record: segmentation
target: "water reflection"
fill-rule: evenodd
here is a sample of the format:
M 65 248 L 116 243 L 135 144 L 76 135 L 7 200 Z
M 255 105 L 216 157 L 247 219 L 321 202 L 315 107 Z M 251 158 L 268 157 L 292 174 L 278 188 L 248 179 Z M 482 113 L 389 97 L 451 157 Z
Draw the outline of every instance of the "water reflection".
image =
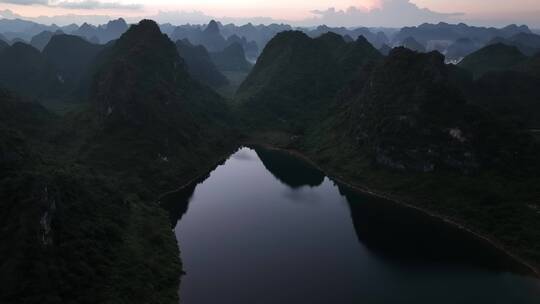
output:
M 260 148 L 256 150 L 257 155 L 264 166 L 275 178 L 292 188 L 295 189 L 305 186 L 315 187 L 320 185 L 324 180 L 324 174 L 303 160 L 292 157 L 285 153 L 279 151 Z
M 340 193 L 346 197 L 351 212 L 351 216 L 359 241 L 380 258 L 405 267 L 431 267 L 436 264 L 448 267 L 463 266 L 480 268 L 497 272 L 508 270 L 524 274 L 530 273 L 527 268 L 509 258 L 487 242 L 433 217 L 427 216 L 422 212 L 351 190 L 347 187 L 339 186 Z
M 243 148 L 207 176 L 178 192 L 164 197 L 161 202 L 170 209 L 171 221 L 176 224 L 175 232 L 181 248 L 181 256 L 187 273 L 182 279 L 180 294 L 183 303 L 192 304 L 219 303 L 464 303 L 536 303 L 540 296 L 540 288 L 537 280 L 519 275 L 522 268 L 498 250 L 462 231 L 411 209 L 403 208 L 392 203 L 358 193 L 335 183 L 307 164 L 281 152 L 259 149 L 255 150 Z

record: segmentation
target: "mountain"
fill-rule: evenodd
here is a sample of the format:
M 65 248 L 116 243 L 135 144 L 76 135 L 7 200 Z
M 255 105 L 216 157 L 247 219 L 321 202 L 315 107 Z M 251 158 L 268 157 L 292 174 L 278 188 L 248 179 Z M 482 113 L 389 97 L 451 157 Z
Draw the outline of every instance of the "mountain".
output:
M 6 42 L 0 39 L 0 52 L 1 52 L 5 49 L 9 47 L 9 44 Z
M 248 41 L 254 41 L 261 52 L 266 45 L 274 36 L 280 32 L 285 31 L 292 30 L 292 26 L 285 24 L 253 25 L 252 23 L 248 23 L 243 25 L 239 26 L 232 24 L 228 24 L 221 26 L 220 31 L 224 37 L 229 37 L 235 35 L 242 38 L 243 37 Z M 246 48 L 246 52 L 249 57 L 249 52 Z
M 57 72 L 58 77 L 66 86 L 70 86 L 74 90 L 79 84 L 84 75 L 90 70 L 91 66 L 99 52 L 103 49 L 103 46 L 90 43 L 82 38 L 74 35 L 54 35 L 43 50 L 42 54 L 54 67 Z
M 379 50 L 380 53 L 385 56 L 389 55 L 390 51 L 391 53 L 392 48 L 387 45 L 388 44 L 383 44 Z
M 95 35 L 101 43 L 105 44 L 112 40 L 118 39 L 128 28 L 126 21 L 122 18 L 117 19 L 109 21 L 106 25 L 100 27 L 101 32 Z
M 174 41 L 182 40 L 186 40 L 190 41 L 193 45 L 201 45 L 201 40 L 202 30 L 200 26 L 191 25 L 187 24 L 189 25 L 184 25 L 176 26 L 169 35 L 170 39 Z
M 32 46 L 40 51 L 42 51 L 44 48 L 49 42 L 51 38 L 55 35 L 63 34 L 63 32 L 59 30 L 60 31 L 53 32 L 55 33 L 48 31 L 44 31 L 37 35 L 33 37 L 30 41 L 30 45 L 32 45 Z
M 494 71 L 486 73 L 475 82 L 475 87 L 473 101 L 477 104 L 504 119 L 518 123 L 523 129 L 536 129 L 540 128 L 540 92 L 537 90 L 540 85 L 540 69 L 536 69 L 536 75 L 516 70 Z
M 221 51 L 225 48 L 226 44 L 225 38 L 221 35 L 218 23 L 212 19 L 203 31 L 200 39 L 200 43 L 206 47 L 209 52 L 214 52 Z
M 258 60 L 252 71 L 239 88 L 236 98 L 242 109 L 247 112 L 244 117 L 257 127 L 264 128 L 271 126 L 278 129 L 284 128 L 300 130 L 321 115 L 328 106 L 330 101 L 341 87 L 348 82 L 361 66 L 381 59 L 382 55 L 363 37 L 352 43 L 345 42 L 342 36 L 334 33 L 328 33 L 314 39 L 299 31 L 289 31 L 280 33 L 270 41 Z
M 515 35 L 508 38 L 504 38 L 498 37 L 492 40 L 487 44 L 495 44 L 500 43 L 508 45 L 517 47 L 522 53 L 528 56 L 532 56 L 540 52 L 540 35 L 529 33 L 520 33 Z
M 89 118 L 80 118 L 95 121 L 95 128 L 88 131 L 87 143 L 79 155 L 86 161 L 100 168 L 122 172 L 122 174 L 144 180 L 147 188 L 168 191 L 184 176 L 194 174 L 201 168 L 200 163 L 205 163 L 205 159 L 221 151 L 229 149 L 228 139 L 231 128 L 227 106 L 219 96 L 210 89 L 201 85 L 190 77 L 186 67 L 175 46 L 153 21 L 145 20 L 132 27 L 106 51 L 106 56 L 95 74 L 90 96 L 91 110 Z M 131 165 L 137 163 L 136 167 Z
M 480 48 L 479 44 L 468 38 L 460 38 L 450 45 L 446 51 L 446 58 L 453 60 L 460 60 L 465 57 L 476 51 Z
M 429 24 L 425 23 L 419 26 L 411 27 L 404 27 L 397 33 L 393 39 L 397 42 L 402 41 L 409 37 L 413 38 L 423 45 L 427 45 L 428 42 L 434 40 L 439 41 L 444 40 L 451 41 L 455 41 L 462 38 L 468 38 L 485 44 L 496 37 L 501 37 L 505 38 L 510 37 L 519 33 L 531 33 L 530 29 L 526 26 L 520 26 L 512 25 L 502 28 L 493 28 L 469 26 L 463 23 L 455 24 L 450 24 L 442 22 L 437 24 Z
M 207 50 L 202 45 L 196 46 L 192 45 L 187 39 L 176 41 L 176 46 L 180 56 L 184 59 L 191 77 L 202 83 L 212 87 L 220 87 L 228 84 L 228 80 L 226 78 L 218 69 L 213 62 Z
M 171 39 L 176 41 L 186 39 L 190 41 L 194 45 L 201 45 L 205 47 L 209 52 L 220 52 L 225 48 L 227 44 L 226 40 L 220 31 L 220 26 L 215 20 L 211 20 L 206 27 L 186 25 L 176 27 L 170 35 Z
M 90 103 L 85 110 L 62 117 L 54 116 L 37 104 L 28 103 L 0 91 L 0 201 L 0 216 L 3 226 L 0 236 L 9 246 L 0 246 L 0 303 L 95 303 L 128 301 L 132 303 L 178 303 L 178 287 L 181 270 L 177 246 L 164 210 L 155 203 L 160 194 L 171 190 L 205 172 L 224 154 L 234 147 L 230 117 L 227 106 L 219 96 L 190 78 L 173 42 L 160 32 L 156 23 L 145 20 L 133 26 L 117 41 L 104 48 L 98 56 L 91 88 Z M 52 38 L 48 52 L 55 54 L 55 45 L 74 50 L 78 46 L 89 47 L 88 43 L 76 37 L 66 35 Z
M 47 125 L 51 124 L 55 117 L 38 103 L 29 101 L 7 90 L 0 88 L 0 128 L 4 130 L 8 130 L 22 139 L 18 142 L 23 145 L 30 141 L 34 141 L 38 138 L 43 136 L 44 129 Z M 20 158 L 14 155 L 10 156 L 9 147 L 3 147 L 2 154 L 2 165 L 6 165 L 11 157 Z M 14 151 L 19 150 L 14 148 Z
M 109 21 L 107 24 L 96 26 L 87 23 L 83 23 L 77 30 L 71 32 L 71 34 L 82 37 L 91 42 L 105 44 L 111 41 L 119 38 L 128 28 L 126 21 L 122 18 L 117 19 Z
M 368 81 L 371 85 L 365 87 L 359 97 L 353 104 L 352 114 L 355 133 L 359 141 L 370 146 L 377 164 L 399 170 L 429 171 L 450 168 L 466 171 L 475 170 L 479 167 L 490 167 L 501 161 L 501 145 L 510 150 L 519 148 L 511 145 L 512 139 L 499 123 L 479 108 L 469 104 L 458 88 L 452 85 L 450 71 L 444 63 L 444 57 L 436 51 L 425 55 L 416 53 L 401 48 L 393 50 L 384 63 L 373 71 Z M 491 141 L 484 141 L 487 136 Z
M 94 26 L 85 22 L 79 28 L 72 32 L 73 35 L 79 36 L 87 40 L 89 40 L 93 37 L 97 38 L 96 34 L 97 28 Z
M 402 46 L 411 50 L 418 52 L 426 52 L 426 48 L 412 37 L 408 37 L 402 41 Z
M 499 43 L 497 44 L 489 45 L 465 57 L 459 64 L 459 66 L 471 72 L 477 78 L 490 71 L 507 70 L 527 60 L 527 57 L 519 51 L 519 49 L 513 46 L 509 46 L 504 44 Z
M 55 25 L 45 25 L 30 21 L 19 19 L 12 19 L 0 18 L 0 28 L 3 35 L 8 40 L 21 39 L 26 41 L 30 41 L 32 37 L 44 31 L 54 32 L 62 28 Z
M 210 56 L 212 60 L 216 66 L 220 71 L 241 71 L 246 72 L 250 70 L 252 66 L 247 60 L 243 47 L 238 43 L 234 43 L 219 52 L 211 52 Z
M 355 40 L 361 36 L 368 40 L 375 48 L 380 48 L 384 44 L 388 44 L 389 40 L 387 36 L 382 32 L 373 33 L 370 29 L 364 27 L 360 27 L 352 29 L 347 28 L 343 27 L 329 27 L 325 25 L 321 25 L 314 29 L 300 29 L 303 31 L 310 37 L 315 38 L 324 34 L 330 32 L 338 34 L 342 36 L 348 36 Z
M 526 73 L 530 75 L 535 77 L 540 78 L 540 53 L 539 53 L 534 56 L 531 57 L 526 61 L 518 65 L 514 68 L 514 70 Z
M 177 303 L 178 276 L 180 272 L 176 244 L 170 232 L 164 212 L 154 205 L 143 203 L 136 195 L 123 192 L 113 177 L 104 177 L 86 168 L 81 164 L 70 163 L 65 157 L 70 154 L 67 142 L 55 143 L 48 138 L 61 128 L 59 118 L 49 113 L 40 104 L 28 102 L 4 90 L 0 90 L 0 218 L 3 227 L 0 233 L 1 240 L 10 246 L 0 246 L 0 303 L 55 303 L 64 302 L 81 303 L 131 300 L 135 303 L 161 302 Z M 150 280 L 161 284 L 146 284 Z
M 235 34 L 232 34 L 234 35 L 228 37 L 226 41 L 226 46 L 229 46 L 235 43 L 237 43 L 241 45 L 245 53 L 246 58 L 255 59 L 259 56 L 260 52 L 259 48 L 256 42 L 254 41 L 249 41 L 249 43 L 245 37 L 241 37 L 241 38 Z
M 509 121 L 514 121 L 520 128 L 527 129 L 536 129 L 540 128 L 540 93 L 538 90 L 540 83 L 540 54 L 529 58 L 504 70 L 497 70 L 488 72 L 483 75 L 475 82 L 473 87 L 469 92 L 471 93 L 473 102 L 488 110 L 496 115 Z
M 27 44 L 18 42 L 0 52 L 0 86 L 10 89 L 26 96 L 43 96 L 43 97 L 56 95 L 63 91 L 64 87 L 53 66 L 41 52 Z

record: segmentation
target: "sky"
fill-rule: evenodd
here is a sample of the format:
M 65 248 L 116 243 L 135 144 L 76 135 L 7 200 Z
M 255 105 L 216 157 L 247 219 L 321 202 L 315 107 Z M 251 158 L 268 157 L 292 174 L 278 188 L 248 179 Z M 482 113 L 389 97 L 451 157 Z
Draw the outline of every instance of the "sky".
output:
M 425 22 L 437 22 L 441 21 L 453 23 L 462 22 L 477 25 L 504 26 L 511 23 L 526 24 L 535 28 L 540 28 L 540 0 L 0 0 L 0 17 L 22 17 L 45 23 L 64 23 L 72 21 L 91 21 L 98 22 L 108 18 L 121 16 L 133 21 L 144 17 L 156 19 L 160 22 L 182 23 L 204 23 L 213 18 L 239 23 L 253 22 L 258 23 L 285 22 L 297 25 L 310 25 L 325 24 L 333 26 L 376 26 L 395 27 L 415 25 Z

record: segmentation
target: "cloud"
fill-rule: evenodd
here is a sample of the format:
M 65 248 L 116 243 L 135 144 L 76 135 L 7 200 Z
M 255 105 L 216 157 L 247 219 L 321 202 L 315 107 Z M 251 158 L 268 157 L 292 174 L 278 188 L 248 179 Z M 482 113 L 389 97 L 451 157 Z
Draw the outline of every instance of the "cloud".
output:
M 0 3 L 14 4 L 17 5 L 32 5 L 36 4 L 43 5 L 48 5 L 49 0 L 0 0 Z
M 139 10 L 143 8 L 143 6 L 139 4 L 125 4 L 118 2 L 112 2 L 93 0 L 77 0 L 73 1 L 69 0 L 60 0 L 62 1 L 54 0 L 0 0 L 0 3 L 5 3 L 19 5 L 41 5 L 55 8 L 55 7 L 67 9 L 88 10 L 100 9 L 117 10 Z
M 382 0 L 379 8 L 374 8 L 370 10 L 361 9 L 356 7 L 350 7 L 345 10 L 337 10 L 333 7 L 326 10 L 315 10 L 311 12 L 316 16 L 303 22 L 314 25 L 323 23 L 328 25 L 341 26 L 356 26 L 360 25 L 367 26 L 380 26 L 395 27 L 417 25 L 424 22 L 435 23 L 443 21 L 451 21 L 455 18 L 464 15 L 461 13 L 441 13 L 430 10 L 426 8 L 420 8 L 409 0 Z
M 176 11 L 160 11 L 155 15 L 146 17 L 161 23 L 169 23 L 178 25 L 187 23 L 194 24 L 205 24 L 214 19 L 219 21 L 224 24 L 230 23 L 241 24 L 245 24 L 250 22 L 256 24 L 267 24 L 283 22 L 286 23 L 286 20 L 278 20 L 268 17 L 238 17 L 216 16 L 209 15 L 201 11 L 186 11 L 178 10 Z M 130 18 L 135 20 L 138 18 Z
M 103 2 L 95 0 L 83 0 L 81 1 L 62 1 L 55 4 L 53 6 L 69 9 L 89 10 L 98 9 L 105 9 L 114 10 L 118 9 L 123 10 L 139 10 L 143 8 L 143 6 L 139 4 L 125 4 L 117 2 Z

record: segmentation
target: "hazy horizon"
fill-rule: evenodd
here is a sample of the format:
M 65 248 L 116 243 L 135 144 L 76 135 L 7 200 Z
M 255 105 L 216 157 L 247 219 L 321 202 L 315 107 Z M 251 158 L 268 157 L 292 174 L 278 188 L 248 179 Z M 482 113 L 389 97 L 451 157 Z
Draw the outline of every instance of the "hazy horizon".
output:
M 161 23 L 183 24 L 187 23 L 202 24 L 214 19 L 227 23 L 245 24 L 249 22 L 257 24 L 286 23 L 297 26 L 312 26 L 322 24 L 337 26 L 399 27 L 438 22 L 458 23 L 462 22 L 472 25 L 501 27 L 510 24 L 525 24 L 532 28 L 540 28 L 540 1 L 532 0 L 505 1 L 499 0 L 437 0 L 338 0 L 334 1 L 324 0 L 276 0 L 271 2 L 260 0 L 234 0 L 230 1 L 216 0 L 189 0 L 180 2 L 169 0 L 52 0 L 0 0 L 0 17 L 9 19 L 18 18 L 48 24 L 66 25 L 72 23 L 82 24 L 84 22 L 100 24 L 122 16 L 129 22 L 136 22 L 144 18 L 153 19 Z

